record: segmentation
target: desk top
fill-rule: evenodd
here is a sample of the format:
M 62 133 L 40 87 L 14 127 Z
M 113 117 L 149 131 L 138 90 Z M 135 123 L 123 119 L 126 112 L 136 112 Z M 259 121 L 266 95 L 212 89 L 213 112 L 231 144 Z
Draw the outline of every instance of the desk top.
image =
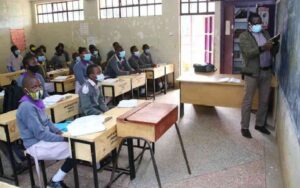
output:
M 65 74 L 69 73 L 69 68 L 61 68 L 63 69 L 58 69 L 47 72 L 47 74 L 48 76 L 58 74 Z
M 143 71 L 142 73 L 134 74 L 120 76 L 117 78 L 128 78 L 133 79 L 140 76 L 144 76 L 145 78 L 145 74 Z
M 75 76 L 74 75 L 70 75 L 64 80 L 55 80 L 55 78 L 50 81 L 52 82 L 56 82 L 60 83 L 69 82 L 75 81 Z
M 16 71 L 14 72 L 2 73 L 1 72 L 0 77 L 4 77 L 2 76 L 7 77 L 13 76 L 24 73 L 26 71 L 23 69 L 21 70 Z

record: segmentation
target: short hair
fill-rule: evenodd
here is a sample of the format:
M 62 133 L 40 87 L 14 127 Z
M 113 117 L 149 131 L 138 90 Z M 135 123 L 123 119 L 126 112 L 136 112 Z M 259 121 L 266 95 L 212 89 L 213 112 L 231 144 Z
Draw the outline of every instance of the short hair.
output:
M 142 46 L 143 50 L 150 48 L 148 44 L 145 44 Z
M 29 76 L 25 76 L 22 81 L 22 88 L 24 89 L 27 84 L 31 81 L 34 80 L 36 80 L 41 84 L 40 80 L 38 78 Z
M 34 44 L 30 44 L 29 48 L 32 49 L 30 48 L 35 47 L 35 45 Z
M 92 44 L 90 45 L 89 46 L 89 50 L 96 50 L 96 46 Z
M 46 51 L 46 47 L 44 45 L 40 45 L 39 47 L 41 50 L 42 48 L 45 53 Z
M 12 45 L 14 46 L 11 46 L 10 50 L 11 48 L 11 52 L 13 52 L 18 49 L 16 45 Z
M 99 68 L 101 70 L 100 66 L 99 66 L 96 64 L 90 64 L 87 68 L 86 73 L 89 78 L 89 75 L 93 73 L 93 69 L 95 68 Z
M 59 42 L 57 46 L 60 47 L 64 48 L 64 44 L 60 42 L 60 44 Z
M 261 21 L 263 19 L 261 17 L 258 13 L 250 12 L 250 14 L 248 18 L 248 22 L 252 23 L 253 18 L 260 18 Z
M 77 56 L 79 56 L 78 52 L 74 52 L 72 55 L 72 58 L 73 60 L 76 59 Z
M 78 49 L 78 53 L 81 54 L 85 51 L 87 51 L 87 48 L 83 47 L 79 47 Z
M 118 42 L 114 42 L 113 45 L 113 47 L 119 46 L 119 43 Z
M 29 61 L 35 58 L 35 56 L 31 54 L 29 54 L 25 56 L 22 61 L 24 67 L 29 64 Z
M 136 45 L 132 46 L 131 45 L 130 52 L 133 53 L 134 51 L 133 50 L 138 47 L 134 46 Z

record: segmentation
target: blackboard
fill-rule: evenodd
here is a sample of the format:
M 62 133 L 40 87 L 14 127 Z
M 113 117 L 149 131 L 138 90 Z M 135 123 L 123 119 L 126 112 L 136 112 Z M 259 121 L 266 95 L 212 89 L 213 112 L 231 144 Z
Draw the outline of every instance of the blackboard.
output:
M 286 99 L 293 124 L 294 124 L 298 139 L 300 144 L 300 0 L 281 0 L 278 4 L 277 11 L 277 31 L 281 33 L 282 35 L 280 52 L 276 64 L 276 71 L 279 81 L 280 86 Z

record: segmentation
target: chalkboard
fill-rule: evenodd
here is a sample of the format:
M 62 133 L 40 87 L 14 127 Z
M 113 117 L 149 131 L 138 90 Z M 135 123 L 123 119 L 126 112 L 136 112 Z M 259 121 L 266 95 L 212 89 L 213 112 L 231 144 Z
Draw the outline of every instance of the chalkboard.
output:
M 280 53 L 276 63 L 276 72 L 279 79 L 280 87 L 282 90 L 288 104 L 289 111 L 291 114 L 292 120 L 296 130 L 299 143 L 300 143 L 300 0 L 281 0 L 278 4 L 277 11 L 277 31 L 280 32 L 282 37 Z

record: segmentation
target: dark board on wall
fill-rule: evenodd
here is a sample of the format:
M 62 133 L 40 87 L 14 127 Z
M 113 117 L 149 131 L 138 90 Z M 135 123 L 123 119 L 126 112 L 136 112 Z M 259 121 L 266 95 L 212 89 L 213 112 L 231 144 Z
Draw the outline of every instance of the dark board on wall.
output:
M 280 85 L 280 89 L 281 88 L 285 96 L 292 119 L 294 125 L 296 130 L 299 143 L 300 143 L 300 10 L 300 0 L 282 0 L 278 3 L 277 12 L 277 31 L 282 34 L 281 47 L 280 53 L 277 59 L 276 66 L 276 70 Z

